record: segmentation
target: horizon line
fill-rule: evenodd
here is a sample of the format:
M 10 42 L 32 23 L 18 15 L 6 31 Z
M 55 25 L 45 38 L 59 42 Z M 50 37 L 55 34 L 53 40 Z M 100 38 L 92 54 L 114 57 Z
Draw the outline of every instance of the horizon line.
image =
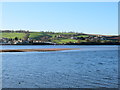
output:
M 19 30 L 24 31 L 37 32 L 49 32 L 62 33 L 70 33 L 68 32 L 79 33 L 87 34 L 96 35 L 116 35 L 114 36 L 118 35 L 116 36 L 120 35 L 118 33 L 116 34 L 106 34 L 94 33 L 88 33 L 84 32 L 80 31 L 82 32 L 74 31 L 51 31 L 47 30 L 49 31 L 45 30 L 47 31 L 41 30 L 37 31 L 39 30 L 34 30 L 22 29 L 0 29 L 0 31 L 4 31 L 8 30 L 13 31 L 21 31 Z

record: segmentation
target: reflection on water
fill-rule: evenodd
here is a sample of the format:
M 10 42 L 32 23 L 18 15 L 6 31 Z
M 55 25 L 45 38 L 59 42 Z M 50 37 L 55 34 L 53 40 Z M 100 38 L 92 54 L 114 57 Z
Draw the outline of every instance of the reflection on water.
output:
M 92 46 L 84 46 L 60 45 L 56 46 L 52 45 L 48 46 L 43 46 L 37 45 L 39 46 L 3 46 L 3 49 L 10 49 L 37 48 L 80 48 L 80 50 L 70 50 L 62 51 L 42 52 L 12 52 L 4 53 L 2 54 L 3 58 L 3 88 L 91 88 L 102 87 L 117 88 L 118 84 L 118 46 L 96 46 L 98 45 Z

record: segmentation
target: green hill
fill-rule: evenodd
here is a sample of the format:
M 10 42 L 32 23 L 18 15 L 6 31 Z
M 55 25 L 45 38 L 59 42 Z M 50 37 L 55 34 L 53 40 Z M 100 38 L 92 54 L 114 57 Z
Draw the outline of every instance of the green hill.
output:
M 15 39 L 13 38 L 18 37 L 19 39 L 23 39 L 23 38 L 25 35 L 25 33 L 2 33 L 2 37 L 4 38 L 8 38 Z
M 61 33 L 47 32 L 29 32 L 29 38 L 33 40 L 40 40 L 44 42 L 51 42 L 59 44 L 72 43 L 88 42 L 100 42 L 113 41 L 108 38 L 111 37 L 117 37 L 115 36 L 108 36 L 104 37 L 104 40 L 100 39 L 102 40 L 97 40 L 93 38 L 96 37 L 99 39 L 99 35 L 94 35 L 90 34 L 92 35 L 88 34 L 76 33 L 70 32 L 72 33 L 68 32 L 70 33 Z M 23 39 L 26 35 L 25 31 L 24 33 L 22 32 L 2 32 L 2 38 L 16 39 L 14 38 L 17 37 L 19 39 Z M 93 40 L 91 39 L 92 37 L 93 39 Z

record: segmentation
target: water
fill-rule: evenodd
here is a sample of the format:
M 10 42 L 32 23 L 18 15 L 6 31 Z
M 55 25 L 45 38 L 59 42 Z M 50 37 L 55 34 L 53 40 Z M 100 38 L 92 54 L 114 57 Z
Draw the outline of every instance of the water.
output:
M 80 50 L 68 50 L 62 51 L 42 52 L 12 52 L 2 53 L 2 76 L 3 74 L 2 82 L 3 88 L 97 88 L 102 87 L 113 88 L 117 88 L 118 86 L 118 46 L 112 45 L 108 46 L 94 45 L 88 46 L 84 45 L 82 46 L 78 45 L 74 46 L 70 45 L 49 45 L 41 46 L 43 45 L 29 46 L 14 46 L 10 45 L 12 46 L 3 46 L 2 49 L 18 49 L 45 48 L 80 48 Z

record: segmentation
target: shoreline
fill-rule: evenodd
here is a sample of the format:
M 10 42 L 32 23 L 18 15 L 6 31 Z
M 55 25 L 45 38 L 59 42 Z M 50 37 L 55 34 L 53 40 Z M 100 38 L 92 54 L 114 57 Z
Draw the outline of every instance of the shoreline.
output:
M 44 45 L 42 46 L 47 45 L 120 45 L 120 43 L 116 44 L 1 44 L 0 46 L 11 45 L 34 45 L 32 46 L 37 45 Z
M 50 43 L 52 44 L 48 43 L 50 44 L 46 43 L 32 43 L 18 44 L 0 44 L 1 45 L 120 45 L 120 42 L 108 42 L 104 43 L 90 42 L 83 42 L 79 43 L 73 43 L 59 44 L 54 44 Z
M 0 52 L 37 52 L 35 51 L 39 52 L 43 52 L 52 51 L 57 51 L 70 50 L 79 50 L 79 48 L 49 48 L 47 49 L 10 49 L 0 50 Z

